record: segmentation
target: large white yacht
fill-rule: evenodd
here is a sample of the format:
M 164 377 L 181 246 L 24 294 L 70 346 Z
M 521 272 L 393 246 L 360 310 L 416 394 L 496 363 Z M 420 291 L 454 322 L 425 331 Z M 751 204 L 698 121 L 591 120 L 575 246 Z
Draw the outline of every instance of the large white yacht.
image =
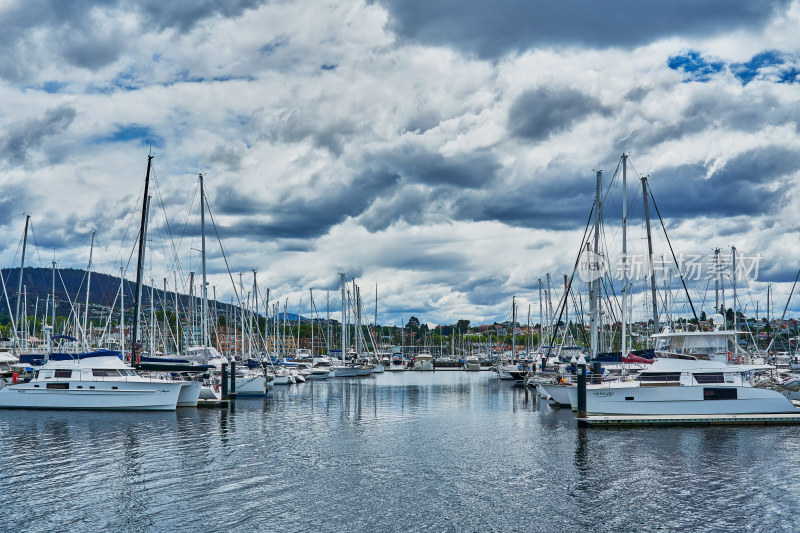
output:
M 773 368 L 763 364 L 753 364 L 749 355 L 734 342 L 736 332 L 718 329 L 710 332 L 665 331 L 653 336 L 656 341 L 656 361 L 629 381 L 611 382 L 587 386 L 586 414 L 632 415 L 763 414 L 800 412 L 789 400 L 777 391 L 753 386 L 755 373 Z M 577 388 L 571 387 L 569 391 L 572 403 L 577 404 Z
M 119 352 L 103 350 L 95 352 L 75 355 L 68 359 L 47 361 L 34 372 L 34 376 L 29 382 L 9 384 L 0 378 L 0 408 L 69 409 L 139 410 L 175 410 L 182 389 L 187 382 L 142 377 L 122 361 Z

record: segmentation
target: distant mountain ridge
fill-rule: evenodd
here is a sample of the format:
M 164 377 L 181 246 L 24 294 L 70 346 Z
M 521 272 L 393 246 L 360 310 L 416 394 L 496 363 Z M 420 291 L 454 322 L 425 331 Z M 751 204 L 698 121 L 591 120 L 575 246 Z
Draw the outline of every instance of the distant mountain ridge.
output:
M 67 317 L 70 313 L 70 301 L 75 305 L 85 306 L 86 300 L 86 287 L 87 283 L 86 270 L 70 268 L 60 268 L 55 270 L 55 297 L 57 306 L 56 315 Z M 27 298 L 27 316 L 32 316 L 36 310 L 37 296 L 39 301 L 38 314 L 40 318 L 44 312 L 45 303 L 52 293 L 53 279 L 53 270 L 49 268 L 33 267 L 25 267 L 23 275 L 23 293 Z M 107 307 L 120 305 L 118 295 L 120 284 L 120 277 L 92 271 L 89 301 L 90 305 Z M 20 268 L 0 269 L 8 296 L 8 304 L 4 296 L 0 296 L 0 317 L 9 317 L 8 306 L 15 310 Z M 125 307 L 129 312 L 134 302 L 135 282 L 125 279 Z M 149 284 L 143 284 L 142 301 L 143 306 L 149 306 L 151 290 Z M 157 309 L 160 309 L 164 291 L 155 286 L 154 295 Z M 167 290 L 167 308 L 174 309 L 174 292 Z M 217 307 L 221 313 L 231 309 L 231 305 L 217 301 Z M 286 321 L 297 322 L 298 314 L 286 312 Z M 178 293 L 184 305 L 189 301 L 187 295 Z M 284 318 L 281 312 L 280 319 Z

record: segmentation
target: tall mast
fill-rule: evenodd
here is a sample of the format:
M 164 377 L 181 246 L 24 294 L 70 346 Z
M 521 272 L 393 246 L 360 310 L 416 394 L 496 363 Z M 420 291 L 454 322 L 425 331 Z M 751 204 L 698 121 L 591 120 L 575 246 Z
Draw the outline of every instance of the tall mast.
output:
M 251 313 L 251 317 L 253 314 L 256 321 L 256 330 L 260 331 L 260 325 L 258 316 L 259 312 L 258 301 L 258 291 L 256 270 L 253 268 L 253 308 L 254 312 Z M 257 339 L 256 348 L 260 355 L 260 339 Z M 252 337 L 252 330 L 251 335 Z
M 516 311 L 515 294 L 512 297 L 512 322 L 511 326 L 512 330 L 512 363 L 516 357 Z
M 590 294 L 591 324 L 591 329 L 592 361 L 595 361 L 598 353 L 598 316 L 599 278 L 597 278 L 599 271 L 599 264 L 597 269 L 594 274 L 595 279 L 592 280 Z M 602 170 L 598 170 L 596 174 L 595 220 L 594 223 L 594 243 L 593 248 L 594 256 L 593 261 L 597 261 L 599 252 L 599 231 L 601 216 L 601 211 L 600 194 L 601 188 Z
M 87 280 L 86 303 L 85 307 L 83 328 L 84 332 L 84 344 L 86 349 L 88 350 L 88 319 L 89 305 L 91 281 L 91 273 L 93 249 L 93 245 L 96 231 L 92 231 L 91 235 L 91 239 L 89 261 L 87 267 Z
M 13 347 L 12 351 L 15 356 L 17 352 L 18 336 L 17 332 L 20 321 L 20 305 L 22 290 L 22 284 L 24 268 L 24 262 L 27 239 L 27 233 L 30 217 L 30 215 L 26 215 L 25 227 L 23 237 L 23 242 L 21 258 L 21 262 L 19 276 L 15 315 L 13 323 L 14 328 L 13 341 Z
M 174 293 L 174 302 L 175 308 L 174 312 L 175 322 L 175 346 L 176 354 L 180 354 L 180 346 L 179 341 L 180 337 L 179 318 L 179 309 L 178 292 L 177 271 L 173 271 L 175 292 Z
M 345 274 L 340 272 L 341 288 L 341 294 L 342 316 L 342 337 L 341 341 L 342 345 L 342 363 L 344 363 L 346 359 L 347 339 L 346 312 L 346 302 L 345 293 L 346 289 L 345 284 Z
M 644 203 L 644 211 L 646 226 L 648 245 L 648 256 L 650 269 L 652 309 L 653 317 L 653 332 L 658 333 L 659 322 L 658 321 L 658 311 L 656 285 L 653 252 L 649 213 L 649 204 L 647 188 L 647 176 L 641 177 Z
M 123 267 L 120 267 L 120 335 L 120 349 L 124 358 L 125 350 L 125 329 L 124 314 L 125 310 L 124 303 L 124 286 Z M 54 302 L 55 305 L 55 299 Z
M 150 305 L 151 310 L 150 315 L 150 355 L 151 357 L 155 356 L 156 352 L 155 343 L 155 311 L 154 292 L 154 288 L 155 280 L 151 277 Z
M 310 310 L 311 332 L 311 348 L 310 353 L 313 361 L 314 353 L 314 327 L 315 323 L 314 318 L 313 289 L 309 287 L 310 299 Z
M 137 349 L 136 343 L 137 343 L 138 314 L 139 306 L 141 302 L 142 277 L 145 257 L 145 235 L 147 223 L 148 201 L 149 184 L 152 156 L 148 154 L 148 160 L 143 198 L 142 214 L 141 219 L 139 237 L 139 244 L 137 266 L 137 276 L 132 329 L 132 361 L 138 366 L 140 363 L 140 354 Z
M 546 299 L 547 297 L 546 306 L 546 310 L 548 325 L 548 335 L 552 340 L 555 336 L 555 332 L 557 331 L 557 324 L 556 326 L 556 330 L 553 329 L 553 324 L 552 324 L 554 316 L 553 315 L 551 291 L 551 279 L 549 271 L 546 275 L 547 284 Z
M 161 302 L 162 302 L 162 320 L 163 324 L 162 329 L 162 339 L 163 351 L 166 355 L 168 348 L 168 335 L 167 300 L 167 279 L 165 276 L 163 279 L 163 290 Z
M 207 322 L 208 304 L 206 262 L 205 222 L 205 199 L 203 175 L 198 173 L 200 185 L 201 221 L 201 253 L 202 275 L 202 336 L 203 334 L 202 347 L 206 347 L 208 336 L 208 320 Z
M 716 248 L 714 251 L 714 258 L 715 280 L 715 307 L 714 314 L 719 313 L 720 307 L 719 296 L 720 274 L 719 261 L 719 257 L 720 249 Z
M 56 262 L 54 259 L 52 262 L 52 295 L 53 307 L 51 311 L 51 318 L 52 320 L 51 325 L 55 328 L 56 307 L 55 290 L 55 282 Z
M 623 168 L 622 181 L 622 192 L 623 196 L 622 205 L 622 269 L 623 273 L 622 284 L 622 304 L 621 313 L 622 317 L 621 326 L 621 353 L 624 358 L 628 353 L 627 336 L 627 303 L 628 295 L 627 286 L 628 282 L 627 267 L 627 170 L 627 163 L 628 155 L 624 153 L 622 155 Z
M 738 346 L 738 339 L 736 335 L 737 327 L 738 323 L 737 316 L 737 297 L 736 274 L 736 247 L 732 245 L 732 270 L 733 268 L 732 277 L 733 299 L 733 306 L 734 318 L 733 320 L 734 338 Z
M 543 310 L 542 287 L 542 282 L 541 278 L 538 279 L 539 299 L 539 320 L 540 324 L 539 331 L 539 346 L 541 349 L 543 338 Z M 488 340 L 488 334 L 487 337 Z

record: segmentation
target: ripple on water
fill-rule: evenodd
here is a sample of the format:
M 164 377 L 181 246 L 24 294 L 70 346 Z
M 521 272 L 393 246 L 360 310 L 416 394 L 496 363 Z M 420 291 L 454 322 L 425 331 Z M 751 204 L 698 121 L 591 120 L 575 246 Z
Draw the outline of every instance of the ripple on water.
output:
M 278 388 L 271 400 L 239 400 L 233 410 L 181 410 L 176 413 L 77 413 L 0 411 L 0 475 L 5 482 L 0 497 L 4 523 L 15 523 L 15 530 L 212 531 L 514 531 L 763 530 L 794 529 L 800 428 L 652 428 L 617 430 L 578 430 L 569 411 L 556 409 L 485 373 L 407 372 L 366 379 L 342 379 Z

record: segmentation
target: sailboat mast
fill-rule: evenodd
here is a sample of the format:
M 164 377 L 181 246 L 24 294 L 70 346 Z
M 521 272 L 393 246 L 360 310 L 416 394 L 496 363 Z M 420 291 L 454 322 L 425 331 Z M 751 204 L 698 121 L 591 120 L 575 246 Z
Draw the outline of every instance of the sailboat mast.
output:
M 516 358 L 516 309 L 515 296 L 512 296 L 512 322 L 511 326 L 512 330 L 512 357 L 511 355 L 512 363 Z
M 539 324 L 540 322 L 539 331 L 539 346 L 541 349 L 543 338 L 543 305 L 542 286 L 542 282 L 541 278 L 538 279 L 539 299 Z
M 651 293 L 653 320 L 653 332 L 658 334 L 658 311 L 656 285 L 652 241 L 649 212 L 649 205 L 647 187 L 647 176 L 641 177 L 644 203 L 644 211 L 647 235 L 651 284 Z
M 133 318 L 132 331 L 132 360 L 138 366 L 140 363 L 140 354 L 137 349 L 138 310 L 141 300 L 142 274 L 143 272 L 145 252 L 145 234 L 147 221 L 148 201 L 149 184 L 152 156 L 148 154 L 148 160 L 143 198 L 142 214 L 141 219 L 139 237 L 139 244 L 137 266 L 137 275 Z
M 202 315 L 201 319 L 203 340 L 201 345 L 205 348 L 207 344 L 208 334 L 208 304 L 207 283 L 206 260 L 205 225 L 205 203 L 204 182 L 202 174 L 198 174 L 200 185 L 201 222 L 201 253 L 202 275 Z
M 56 262 L 54 259 L 52 262 L 52 296 L 53 306 L 51 312 L 51 318 L 52 320 L 51 325 L 55 328 L 56 307 L 55 292 L 55 282 Z
M 310 310 L 311 332 L 311 346 L 310 353 L 313 361 L 314 353 L 314 327 L 315 323 L 314 318 L 313 289 L 309 287 L 310 299 Z
M 125 310 L 124 303 L 124 286 L 123 267 L 120 267 L 120 326 L 119 324 L 120 332 L 120 349 L 124 358 L 125 350 L 125 335 L 124 314 Z M 55 299 L 54 304 L 55 306 Z
M 84 333 L 84 346 L 88 351 L 88 319 L 89 305 L 91 281 L 91 273 L 93 250 L 93 245 L 96 231 L 92 231 L 91 235 L 91 239 L 89 261 L 87 267 L 87 279 L 86 302 L 84 313 L 83 329 Z
M 622 272 L 623 276 L 622 281 L 622 308 L 621 312 L 622 316 L 621 331 L 621 352 L 623 357 L 627 356 L 628 351 L 627 338 L 627 327 L 626 323 L 627 315 L 627 304 L 628 294 L 627 287 L 628 283 L 627 270 L 627 173 L 627 163 L 628 155 L 624 153 L 622 155 L 623 168 L 622 179 L 622 193 L 623 197 L 622 202 Z
M 346 282 L 344 273 L 340 273 L 341 287 L 341 295 L 342 317 L 342 336 L 341 340 L 342 346 L 342 363 L 346 362 L 347 336 L 346 313 L 346 303 L 345 292 L 346 288 L 345 286 Z
M 591 337 L 592 361 L 595 361 L 598 353 L 598 316 L 599 278 L 596 277 L 599 272 L 599 264 L 598 270 L 594 272 L 595 279 L 592 280 L 590 294 L 591 326 Z M 594 224 L 594 242 L 593 249 L 594 255 L 593 262 L 598 260 L 599 248 L 599 231 L 601 216 L 601 211 L 600 194 L 601 188 L 602 170 L 597 170 L 596 175 L 595 219 Z
M 20 303 L 21 299 L 23 275 L 24 269 L 24 262 L 27 239 L 27 233 L 30 219 L 30 215 L 26 215 L 25 227 L 23 237 L 23 242 L 21 258 L 21 262 L 19 276 L 15 315 L 12 326 L 14 326 L 13 343 L 12 352 L 15 356 L 17 352 L 18 338 L 17 332 L 19 323 Z

